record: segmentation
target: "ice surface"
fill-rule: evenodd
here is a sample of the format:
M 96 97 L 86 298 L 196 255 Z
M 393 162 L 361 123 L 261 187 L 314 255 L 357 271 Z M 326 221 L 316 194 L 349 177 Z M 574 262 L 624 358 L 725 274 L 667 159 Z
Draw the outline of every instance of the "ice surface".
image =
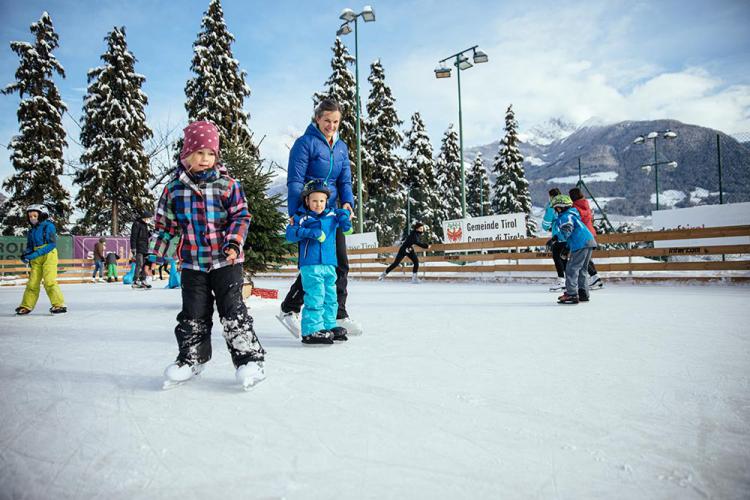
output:
M 493 498 L 658 499 L 747 498 L 750 479 L 750 286 L 608 285 L 584 305 L 558 306 L 548 284 L 408 283 L 387 280 L 382 282 L 350 281 L 348 307 L 352 318 L 363 323 L 366 334 L 320 350 L 305 347 L 275 320 L 279 301 L 251 298 L 256 332 L 266 351 L 267 380 L 248 393 L 237 385 L 218 319 L 214 318 L 213 355 L 201 377 L 171 391 L 161 391 L 162 371 L 177 355 L 173 331 L 180 304 L 180 290 L 135 291 L 118 284 L 62 285 L 70 313 L 51 317 L 44 293 L 36 310 L 26 318 L 11 315 L 23 292 L 21 287 L 0 287 L 0 465 L 0 490 L 4 498 L 157 498 L 418 499 Z M 256 286 L 286 291 L 292 280 L 258 280 Z

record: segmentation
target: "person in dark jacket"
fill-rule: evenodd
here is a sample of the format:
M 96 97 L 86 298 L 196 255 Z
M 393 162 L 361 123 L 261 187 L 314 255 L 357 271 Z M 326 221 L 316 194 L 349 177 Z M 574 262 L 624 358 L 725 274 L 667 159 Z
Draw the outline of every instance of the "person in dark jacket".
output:
M 120 258 L 120 256 L 114 252 L 108 252 L 105 258 L 105 262 L 107 266 L 107 282 L 119 281 L 117 273 L 117 262 Z
M 103 237 L 101 237 L 94 247 L 93 254 L 93 259 L 95 267 L 93 273 L 92 277 L 92 281 L 96 281 L 97 271 L 99 274 L 99 280 L 102 281 L 104 280 L 104 263 L 105 259 L 104 255 L 106 239 Z
M 354 202 L 348 147 L 344 142 L 340 140 L 337 133 L 341 118 L 341 108 L 335 100 L 325 98 L 316 108 L 313 121 L 307 128 L 304 135 L 296 140 L 290 152 L 287 181 L 288 193 L 287 201 L 290 224 L 302 201 L 301 195 L 305 184 L 313 180 L 320 180 L 325 184 L 330 193 L 326 208 L 341 208 L 347 210 L 352 218 Z M 345 329 L 352 335 L 359 335 L 363 332 L 361 326 L 350 318 L 346 310 L 347 290 L 349 265 L 346 250 L 346 239 L 340 228 L 336 231 L 337 277 L 336 283 L 337 295 L 337 324 Z M 281 305 L 281 310 L 277 318 L 293 335 L 299 336 L 301 329 L 299 314 L 304 301 L 304 291 L 301 277 L 299 274 Z
M 416 253 L 414 249 L 415 245 L 425 249 L 429 249 L 429 245 L 422 242 L 420 238 L 424 233 L 424 224 L 417 222 L 414 225 L 412 230 L 403 242 L 400 247 L 394 261 L 378 278 L 381 281 L 394 269 L 401 263 L 404 257 L 408 257 L 413 263 L 412 274 L 412 283 L 419 283 L 417 275 L 419 267 L 419 261 Z
M 146 268 L 149 264 L 146 256 L 149 250 L 149 240 L 151 233 L 149 223 L 154 214 L 150 211 L 144 211 L 136 221 L 132 224 L 130 238 L 131 250 L 136 262 L 136 272 L 132 286 L 134 288 L 151 288 L 151 285 L 146 282 Z

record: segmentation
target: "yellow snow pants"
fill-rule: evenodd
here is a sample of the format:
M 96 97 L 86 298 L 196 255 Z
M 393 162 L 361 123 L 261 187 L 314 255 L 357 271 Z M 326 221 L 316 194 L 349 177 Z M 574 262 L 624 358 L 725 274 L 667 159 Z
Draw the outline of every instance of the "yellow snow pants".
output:
M 35 258 L 30 263 L 31 269 L 30 276 L 20 306 L 28 309 L 33 310 L 38 300 L 40 292 L 40 285 L 43 280 L 46 293 L 52 306 L 65 306 L 63 293 L 57 283 L 57 276 L 58 256 L 57 249 L 53 249 L 52 251 L 42 256 Z

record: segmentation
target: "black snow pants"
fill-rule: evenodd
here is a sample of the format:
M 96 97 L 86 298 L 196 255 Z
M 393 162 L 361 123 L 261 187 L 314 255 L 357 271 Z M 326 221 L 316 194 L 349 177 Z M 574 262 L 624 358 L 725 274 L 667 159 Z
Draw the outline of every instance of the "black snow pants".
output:
M 414 251 L 412 247 L 404 248 L 405 247 L 400 247 L 398 252 L 393 263 L 386 268 L 385 273 L 388 274 L 400 264 L 405 257 L 408 257 L 412 261 L 413 265 L 412 272 L 414 274 L 418 273 L 419 265 L 419 261 L 417 255 Z
M 234 365 L 238 367 L 251 361 L 263 361 L 265 352 L 254 333 L 253 321 L 243 301 L 241 292 L 243 283 L 242 264 L 236 264 L 205 272 L 183 269 L 181 274 L 182 286 L 182 310 L 177 317 L 178 322 L 175 332 L 179 350 L 177 361 L 193 364 L 207 362 L 212 357 L 211 338 L 213 306 L 215 300 L 223 328 L 223 334 Z
M 560 256 L 567 243 L 555 241 L 552 245 L 552 255 L 558 277 L 562 278 L 565 277 L 565 270 L 567 261 Z M 592 259 L 588 261 L 587 271 L 590 277 L 598 273 Z
M 346 243 L 345 236 L 339 227 L 336 231 L 336 248 L 337 262 L 336 273 L 337 275 L 336 284 L 338 308 L 337 313 L 337 319 L 347 318 L 348 314 L 346 310 L 346 302 L 348 294 L 347 290 L 349 266 L 348 257 L 346 251 Z M 296 279 L 281 305 L 282 312 L 293 312 L 300 313 L 304 301 L 304 291 L 302 286 L 301 275 L 298 274 Z

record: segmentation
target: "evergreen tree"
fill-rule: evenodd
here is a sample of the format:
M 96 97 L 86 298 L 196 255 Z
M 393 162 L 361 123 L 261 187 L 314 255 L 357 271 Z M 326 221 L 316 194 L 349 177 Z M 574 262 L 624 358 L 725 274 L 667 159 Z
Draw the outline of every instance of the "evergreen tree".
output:
M 292 251 L 292 247 L 286 243 L 284 234 L 287 218 L 280 209 L 284 202 L 279 194 L 268 196 L 267 192 L 274 175 L 270 168 L 266 169 L 256 157 L 253 145 L 247 139 L 245 143 L 232 142 L 222 145 L 222 162 L 227 168 L 230 175 L 241 183 L 252 219 L 244 247 L 245 257 L 243 267 L 251 277 L 270 268 L 272 264 L 284 263 L 284 257 Z
M 356 181 L 356 85 L 355 76 L 348 68 L 356 61 L 349 53 L 346 47 L 338 36 L 332 48 L 333 54 L 331 61 L 332 74 L 325 83 L 326 89 L 313 95 L 314 108 L 324 99 L 329 98 L 334 99 L 340 106 L 342 111 L 341 121 L 339 127 L 339 138 L 348 146 L 355 197 L 357 192 Z M 363 159 L 367 156 L 363 150 L 362 155 Z M 363 186 L 363 193 L 367 185 L 367 181 Z
M 492 202 L 492 209 L 495 214 L 526 213 L 526 222 L 527 236 L 533 236 L 537 229 L 536 223 L 531 216 L 532 203 L 528 185 L 522 164 L 524 160 L 518 148 L 517 124 L 511 104 L 506 111 L 505 124 L 506 134 L 500 142 L 500 146 L 493 165 L 493 170 L 496 175 L 495 190 Z
M 412 126 L 406 134 L 406 143 L 405 148 L 408 153 L 406 160 L 406 175 L 403 183 L 408 193 L 411 223 L 419 221 L 426 225 L 426 230 L 431 231 L 436 239 L 442 240 L 442 227 L 441 201 L 435 171 L 432 146 L 426 132 L 420 113 L 416 112 L 411 118 Z
M 149 159 L 143 148 L 144 141 L 152 137 L 152 132 L 146 124 L 145 107 L 148 101 L 147 97 L 141 90 L 145 77 L 135 72 L 135 57 L 127 48 L 125 28 L 115 28 L 106 36 L 107 50 L 101 57 L 105 64 L 88 71 L 88 88 L 83 108 L 81 144 L 85 148 L 80 161 L 86 167 L 77 173 L 74 182 L 81 186 L 75 201 L 83 214 L 75 230 L 80 234 L 101 234 L 109 230 L 113 236 L 120 233 L 121 222 L 130 223 L 145 209 L 153 209 L 154 201 L 147 187 L 150 177 Z
M 440 154 L 436 162 L 438 183 L 441 195 L 443 199 L 442 220 L 452 220 L 462 218 L 461 195 L 461 171 L 460 154 L 458 140 L 458 136 L 451 123 L 443 136 Z
M 467 211 L 468 215 L 474 217 L 490 215 L 490 184 L 486 169 L 483 163 L 481 152 L 479 152 L 471 168 L 466 177 L 466 195 Z
M 67 108 L 52 78 L 55 73 L 65 78 L 64 69 L 52 53 L 59 45 L 58 38 L 49 15 L 44 11 L 39 21 L 32 24 L 30 29 L 35 39 L 33 44 L 20 41 L 11 42 L 11 49 L 20 57 L 20 63 L 15 75 L 16 81 L 6 86 L 1 92 L 6 95 L 18 92 L 21 99 L 17 113 L 20 134 L 13 137 L 8 147 L 11 151 L 11 161 L 16 172 L 4 181 L 3 188 L 11 195 L 5 206 L 6 214 L 3 221 L 3 235 L 22 235 L 28 227 L 25 211 L 28 205 L 42 203 L 46 205 L 60 232 L 65 230 L 72 211 L 69 194 L 60 181 L 64 165 L 63 150 L 67 145 L 61 118 Z
M 403 123 L 399 120 L 395 107 L 395 102 L 390 89 L 384 80 L 384 70 L 379 59 L 371 64 L 368 80 L 372 86 L 367 103 L 368 120 L 363 145 L 368 154 L 363 159 L 363 175 L 368 181 L 367 189 L 368 197 L 364 208 L 365 231 L 377 231 L 379 245 L 384 246 L 393 244 L 399 237 L 406 223 L 405 197 L 401 188 L 402 164 L 395 151 L 403 143 L 403 135 L 398 127 Z
M 244 110 L 244 99 L 252 93 L 245 80 L 247 73 L 239 68 L 239 63 L 233 56 L 231 46 L 236 38 L 229 32 L 225 22 L 220 0 L 211 0 L 208 9 L 204 14 L 201 24 L 202 29 L 193 45 L 194 51 L 191 67 L 196 76 L 188 80 L 185 87 L 186 101 L 185 106 L 190 121 L 206 120 L 215 124 L 219 130 L 221 142 L 235 142 L 249 145 L 251 153 L 258 157 L 257 147 L 252 142 L 252 133 L 248 127 L 249 113 Z

